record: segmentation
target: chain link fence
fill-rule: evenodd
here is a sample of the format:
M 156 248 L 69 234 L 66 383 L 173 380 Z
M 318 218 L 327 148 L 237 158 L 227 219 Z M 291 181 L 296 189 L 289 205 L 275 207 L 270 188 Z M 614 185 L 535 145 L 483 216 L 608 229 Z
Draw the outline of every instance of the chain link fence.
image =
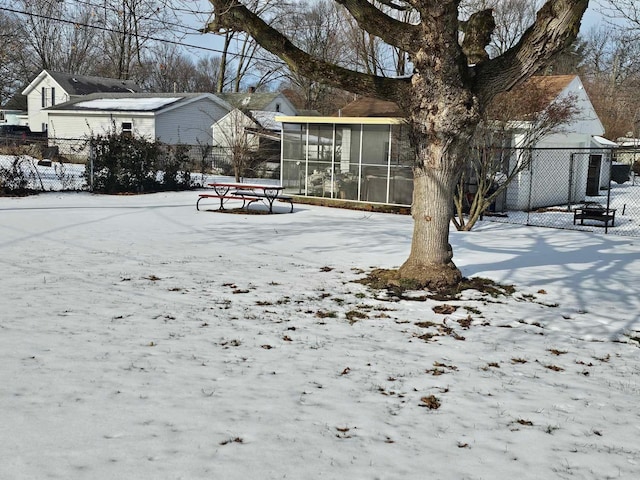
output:
M 17 193 L 59 191 L 91 191 L 94 184 L 95 174 L 89 142 L 87 138 L 70 138 L 13 136 L 0 142 L 0 193 Z M 184 168 L 190 172 L 193 186 L 198 187 L 206 184 L 213 175 L 234 176 L 232 149 L 202 145 L 186 146 L 185 153 L 188 159 Z M 243 176 L 254 178 L 279 178 L 279 158 L 274 158 L 273 152 L 269 152 L 269 162 L 254 154 L 244 163 Z M 168 149 L 173 147 L 163 146 Z
M 32 192 L 63 191 L 91 191 L 94 177 L 93 163 L 88 140 L 84 138 L 44 138 L 15 136 L 10 138 L 3 138 L 0 144 L 0 192 L 18 194 Z M 208 145 L 188 146 L 185 152 L 189 160 L 186 168 L 192 175 L 194 186 L 203 185 L 207 175 L 216 174 L 227 174 L 233 170 L 228 158 Z
M 534 226 L 581 230 L 631 236 L 640 236 L 640 149 L 533 149 L 512 151 L 511 158 L 527 158 L 526 167 L 519 172 L 505 190 L 495 200 L 485 216 L 485 220 Z M 9 145 L 0 145 L 0 191 L 91 191 L 91 164 L 87 139 L 49 139 L 29 139 Z M 233 175 L 230 152 L 209 146 L 192 146 L 187 149 L 194 186 L 206 185 L 211 175 Z M 279 164 L 264 162 L 261 172 L 256 172 L 255 178 L 279 178 Z M 605 209 L 605 216 L 600 218 L 596 215 L 580 216 L 585 206 Z
M 531 149 L 517 154 L 530 156 L 528 166 L 518 173 L 512 182 L 494 204 L 493 211 L 484 216 L 486 220 L 545 227 L 571 229 L 640 237 L 640 151 L 620 149 L 587 149 L 583 150 L 553 149 Z

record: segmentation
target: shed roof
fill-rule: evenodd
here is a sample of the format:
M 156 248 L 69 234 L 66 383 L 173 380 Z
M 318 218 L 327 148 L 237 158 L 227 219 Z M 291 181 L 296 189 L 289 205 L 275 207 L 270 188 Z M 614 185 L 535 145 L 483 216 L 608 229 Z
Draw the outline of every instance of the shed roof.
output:
M 369 97 L 361 97 L 350 103 L 338 111 L 335 116 L 342 117 L 382 117 L 391 118 L 404 116 L 397 104 L 393 102 Z
M 227 104 L 212 94 L 206 93 L 96 93 L 79 97 L 66 102 L 44 109 L 48 111 L 90 111 L 103 112 L 116 111 L 139 112 L 154 112 L 162 110 L 170 106 L 196 100 L 200 98 L 207 98 L 217 103 L 222 107 L 229 109 Z

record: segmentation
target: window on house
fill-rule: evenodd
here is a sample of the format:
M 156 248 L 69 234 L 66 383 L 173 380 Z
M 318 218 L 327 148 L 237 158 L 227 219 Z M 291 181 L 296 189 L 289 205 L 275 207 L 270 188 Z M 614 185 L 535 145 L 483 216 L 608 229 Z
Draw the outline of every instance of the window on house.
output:
M 53 86 L 51 89 L 51 106 L 54 106 L 55 104 L 55 89 Z
M 281 111 L 281 107 L 279 103 L 277 103 L 276 106 L 276 112 L 280 112 Z
M 122 122 L 122 132 L 123 136 L 131 136 L 132 134 L 132 122 Z
M 47 88 L 43 87 L 41 89 L 41 107 L 44 108 L 46 107 L 46 89 Z

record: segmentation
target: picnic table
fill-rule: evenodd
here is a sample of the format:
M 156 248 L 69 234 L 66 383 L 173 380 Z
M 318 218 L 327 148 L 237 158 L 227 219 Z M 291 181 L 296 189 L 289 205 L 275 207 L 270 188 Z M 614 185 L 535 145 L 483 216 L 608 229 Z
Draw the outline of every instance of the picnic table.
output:
M 260 201 L 267 205 L 270 213 L 273 213 L 273 204 L 276 200 L 289 203 L 291 208 L 289 212 L 293 212 L 293 206 L 292 197 L 287 195 L 282 194 L 284 187 L 279 185 L 267 185 L 251 184 L 232 182 L 216 182 L 207 184 L 211 191 L 210 193 L 200 193 L 196 205 L 197 211 L 201 201 L 205 199 L 217 199 L 220 203 L 218 210 L 224 210 L 225 203 L 229 200 L 240 200 L 243 202 L 242 207 L 248 210 L 249 206 L 254 203 Z

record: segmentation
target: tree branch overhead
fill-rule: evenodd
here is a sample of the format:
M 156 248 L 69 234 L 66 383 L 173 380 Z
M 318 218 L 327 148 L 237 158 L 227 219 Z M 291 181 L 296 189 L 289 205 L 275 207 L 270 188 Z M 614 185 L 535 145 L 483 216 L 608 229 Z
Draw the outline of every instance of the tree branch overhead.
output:
M 382 98 L 398 99 L 408 83 L 407 79 L 398 79 L 366 74 L 320 60 L 297 47 L 283 34 L 269 25 L 258 15 L 248 9 L 237 0 L 210 0 L 216 14 L 215 20 L 207 26 L 207 31 L 218 31 L 225 28 L 245 31 L 254 38 L 263 48 L 282 59 L 291 70 L 312 78 L 321 78 L 328 83 L 356 93 Z
M 414 25 L 394 19 L 366 0 L 335 0 L 335 2 L 344 6 L 358 23 L 361 28 L 369 33 L 378 37 L 388 44 L 401 48 L 410 53 L 414 51 L 419 40 L 420 28 L 418 25 Z M 396 9 L 409 9 L 409 7 L 401 7 L 393 2 L 387 1 L 382 3 Z

